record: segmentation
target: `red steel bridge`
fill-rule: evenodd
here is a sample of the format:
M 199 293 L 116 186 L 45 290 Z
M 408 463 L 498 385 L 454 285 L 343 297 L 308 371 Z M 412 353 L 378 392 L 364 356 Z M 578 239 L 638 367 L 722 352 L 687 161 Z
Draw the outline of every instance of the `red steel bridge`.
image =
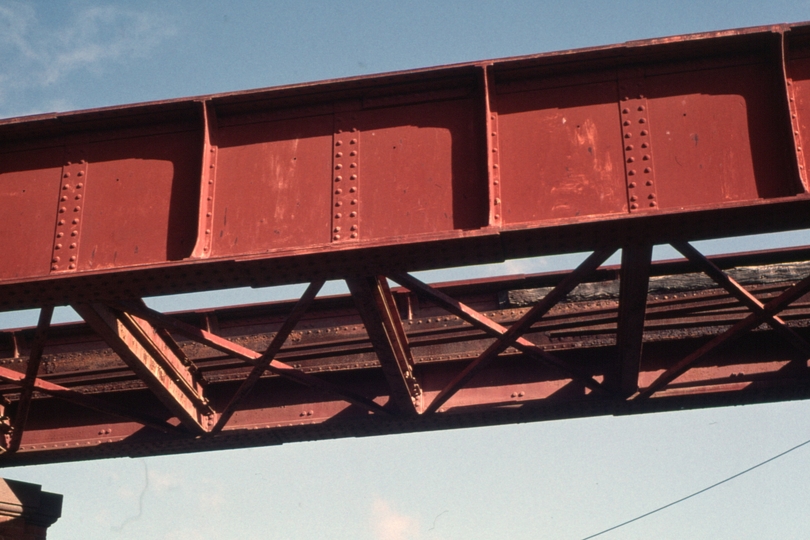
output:
M 810 247 L 706 257 L 692 246 L 697 240 L 810 228 L 810 195 L 803 148 L 810 132 L 810 24 L 736 30 L 335 81 L 0 121 L 0 310 L 41 308 L 37 328 L 0 331 L 0 466 L 115 456 L 163 454 L 330 438 L 808 398 L 810 394 Z M 148 308 L 142 298 L 158 295 L 295 283 L 309 284 L 298 301 L 166 314 Z M 412 272 L 574 252 L 590 253 L 574 271 L 430 285 L 415 279 Z M 51 325 L 53 307 L 71 305 L 84 323 Z M 682 260 L 651 262 L 652 247 L 668 243 L 684 255 Z M 316 297 L 324 280 L 345 280 L 351 295 Z M 603 265 L 617 251 L 621 265 Z

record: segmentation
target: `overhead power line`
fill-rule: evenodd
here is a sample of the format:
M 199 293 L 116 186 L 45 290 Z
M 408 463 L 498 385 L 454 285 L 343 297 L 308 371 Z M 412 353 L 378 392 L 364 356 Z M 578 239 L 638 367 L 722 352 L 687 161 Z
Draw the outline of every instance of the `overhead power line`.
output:
M 621 523 L 584 538 L 581 540 L 588 540 L 602 535 L 620 528 L 678 504 L 712 489 L 737 478 L 762 466 L 786 455 L 806 445 L 810 444 L 810 440 L 808 440 L 744 470 L 716 483 L 702 489 L 691 494 Z

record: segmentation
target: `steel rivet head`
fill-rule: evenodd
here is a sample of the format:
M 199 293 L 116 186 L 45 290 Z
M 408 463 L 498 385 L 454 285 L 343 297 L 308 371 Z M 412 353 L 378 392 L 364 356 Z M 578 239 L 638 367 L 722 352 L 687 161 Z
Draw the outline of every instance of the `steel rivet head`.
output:
M 641 136 L 647 136 L 647 134 L 648 134 L 646 130 L 642 130 L 640 133 Z
M 350 230 L 355 231 L 356 231 L 358 227 L 356 226 L 358 225 L 352 225 L 350 229 Z
M 357 175 L 356 174 L 352 174 L 350 177 L 350 180 L 355 180 L 357 179 Z
M 71 256 L 69 260 L 72 262 L 75 262 L 76 260 L 76 256 Z
M 338 219 L 342 218 L 342 214 L 340 213 L 336 213 L 335 216 L 336 219 Z
M 63 220 L 59 220 L 58 222 L 58 226 L 59 224 L 60 226 L 65 224 L 65 221 Z
M 501 202 L 500 198 L 495 198 L 494 201 L 494 205 L 500 205 L 501 203 Z
M 351 238 L 357 238 L 358 236 L 359 235 L 355 232 L 356 233 L 351 233 Z
M 350 144 L 357 144 L 357 139 L 352 139 L 350 142 Z
M 340 140 L 339 140 L 335 142 L 335 146 L 340 146 L 342 145 L 342 141 Z
M 63 234 L 65 233 L 60 232 L 56 234 L 56 237 L 59 238 L 63 237 Z
M 64 184 L 66 185 L 63 185 L 62 189 L 65 190 L 69 189 L 70 188 L 69 184 Z
M 349 155 L 353 157 L 357 155 L 357 151 L 351 151 Z
M 78 218 L 74 218 L 71 223 L 75 225 L 78 224 L 80 220 Z
M 632 134 L 630 133 L 625 133 L 624 137 L 629 139 L 630 137 L 631 139 Z
M 357 199 L 352 199 L 351 203 L 352 205 L 356 205 L 358 201 Z
M 644 111 L 644 106 L 639 106 L 637 110 L 640 112 Z
M 77 246 L 77 244 L 75 243 L 71 243 L 69 247 L 71 249 L 75 249 Z
M 359 130 L 355 127 L 353 127 L 351 131 L 353 132 L 357 132 Z
M 333 237 L 334 240 L 338 240 L 340 239 L 340 235 L 339 234 L 335 234 Z
M 641 148 L 645 149 L 648 148 L 648 144 L 645 142 L 646 143 L 642 143 Z
M 357 212 L 351 212 L 349 216 L 352 218 L 355 218 L 357 216 Z
M 631 205 L 631 209 L 636 209 L 638 208 L 638 204 L 634 203 L 632 204 Z
M 51 267 L 52 270 L 58 270 L 58 268 L 59 268 L 57 264 L 53 264 Z
M 632 201 L 636 201 L 637 200 L 637 196 L 634 195 L 630 197 L 631 202 Z
M 81 206 L 76 206 L 73 211 L 75 212 L 79 212 L 81 208 L 79 207 Z
M 624 126 L 629 126 L 631 124 L 630 121 L 626 120 L 623 123 Z
M 650 180 L 647 180 L 646 183 L 647 186 L 652 186 L 653 184 L 654 183 Z
M 650 155 L 646 154 L 645 154 L 642 159 L 645 161 L 651 160 L 650 159 Z
M 656 206 L 656 202 L 654 201 L 650 202 L 649 205 L 650 207 L 654 207 Z
M 651 168 L 650 167 L 646 167 L 644 170 L 644 173 L 649 173 L 651 172 Z
M 81 194 L 77 194 L 75 197 L 75 200 L 79 200 L 83 197 L 82 196 Z
M 636 187 L 636 183 L 635 182 L 631 182 L 628 184 L 629 188 L 634 188 Z
M 56 244 L 54 247 L 55 250 L 58 250 L 62 248 L 62 244 Z
M 69 172 L 65 172 L 63 176 L 64 178 L 68 178 L 70 177 L 70 173 Z
M 627 160 L 628 163 L 633 163 L 635 161 L 634 157 L 629 157 Z
M 639 121 L 640 124 L 642 124 L 646 123 L 646 119 L 644 118 L 640 118 Z
M 627 151 L 632 151 L 634 149 L 633 145 L 627 145 L 625 149 Z
M 206 217 L 211 217 L 212 215 L 212 213 L 211 212 L 207 212 L 206 215 Z
M 357 166 L 357 164 L 353 162 L 353 163 L 350 164 L 350 168 L 356 168 Z
M 60 199 L 61 201 L 65 201 L 67 200 L 67 196 L 65 195 L 63 195 Z
M 357 189 L 356 187 L 352 186 L 349 191 L 351 192 L 349 193 L 355 193 Z
M 56 256 L 58 257 L 53 257 L 52 262 L 54 263 L 58 263 L 60 261 L 60 257 Z
M 339 175 L 335 177 L 335 182 L 339 182 L 342 181 L 342 176 Z
M 342 190 L 340 189 L 336 189 L 334 193 L 337 195 L 338 195 L 342 194 Z
M 652 193 L 648 195 L 648 199 L 653 199 L 655 198 L 655 194 L 653 193 Z
M 337 158 L 341 158 L 343 155 L 343 153 L 341 152 L 337 152 L 336 155 Z
M 624 108 L 622 111 L 623 114 L 629 114 L 630 110 L 628 108 Z
M 76 265 L 74 264 L 69 264 L 69 269 L 75 269 L 76 267 Z
M 629 174 L 630 176 L 635 175 L 636 170 L 629 170 L 628 172 L 628 176 Z
M 338 207 L 342 206 L 342 202 L 341 201 L 337 201 L 336 203 L 335 201 L 335 206 Z
M 334 227 L 333 232 L 338 233 L 336 232 L 340 232 L 341 229 L 338 225 L 338 227 Z
M 80 177 L 84 175 L 84 172 L 82 171 L 78 171 L 76 175 Z
M 211 233 L 210 229 L 206 229 L 205 234 L 209 234 Z
M 342 164 L 337 164 L 336 166 L 335 164 L 335 169 L 338 170 L 342 169 Z

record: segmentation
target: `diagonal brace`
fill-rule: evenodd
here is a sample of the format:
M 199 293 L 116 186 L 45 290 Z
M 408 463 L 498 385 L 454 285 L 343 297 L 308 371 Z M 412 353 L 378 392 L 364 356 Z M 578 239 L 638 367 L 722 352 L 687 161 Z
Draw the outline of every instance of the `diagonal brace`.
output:
M 671 245 L 697 266 L 717 283 L 754 313 L 763 313 L 765 305 L 727 274 L 687 242 L 673 242 Z M 775 315 L 767 315 L 763 320 L 768 324 L 782 337 L 803 355 L 803 360 L 810 358 L 810 344 L 786 324 L 784 320 Z
M 214 413 L 203 394 L 203 390 L 196 378 L 175 354 L 154 328 L 147 321 L 125 313 L 117 313 L 103 304 L 79 304 L 73 306 L 76 311 L 107 343 L 142 380 L 146 385 L 180 420 L 189 429 L 199 432 L 206 432 L 210 429 Z
M 506 334 L 507 329 L 479 312 L 408 274 L 403 274 L 390 275 L 389 278 L 429 301 L 433 302 L 475 327 L 498 339 Z M 610 393 L 604 386 L 590 376 L 569 363 L 544 350 L 525 338 L 519 336 L 513 344 L 520 351 L 564 373 L 573 379 L 580 382 L 593 391 L 605 393 Z
M 211 433 L 217 433 L 222 430 L 234 413 L 238 405 L 250 392 L 263 374 L 269 367 L 288 337 L 307 310 L 324 284 L 323 279 L 310 284 L 274 337 L 263 355 L 257 359 L 252 370 L 232 397 L 230 401 L 220 414 L 218 420 Z
M 773 299 L 763 306 L 762 311 L 751 314 L 689 355 L 667 370 L 646 388 L 637 394 L 633 399 L 645 399 L 664 387 L 687 370 L 699 360 L 714 349 L 739 337 L 745 332 L 753 329 L 760 325 L 767 317 L 774 315 L 810 291 L 810 275 L 784 291 L 781 295 Z
M 379 276 L 370 276 L 357 278 L 345 279 L 377 356 L 391 392 L 391 399 L 402 413 L 410 415 L 417 414 L 416 403 L 422 392 L 413 373 L 414 362 L 400 316 L 385 277 Z
M 128 302 L 116 304 L 118 309 L 138 316 L 161 328 L 174 331 L 192 340 L 233 356 L 253 365 L 261 358 L 262 354 L 237 344 L 207 331 L 151 309 L 141 303 Z M 274 359 L 268 365 L 267 370 L 273 373 L 312 388 L 331 394 L 375 413 L 390 414 L 389 411 L 372 400 L 297 369 L 287 364 Z
M 596 250 L 574 270 L 567 275 L 563 280 L 500 337 L 475 359 L 436 396 L 425 412 L 435 412 L 463 386 L 498 356 L 502 352 L 514 344 L 517 339 L 530 329 L 532 325 L 540 319 L 616 251 L 615 247 Z

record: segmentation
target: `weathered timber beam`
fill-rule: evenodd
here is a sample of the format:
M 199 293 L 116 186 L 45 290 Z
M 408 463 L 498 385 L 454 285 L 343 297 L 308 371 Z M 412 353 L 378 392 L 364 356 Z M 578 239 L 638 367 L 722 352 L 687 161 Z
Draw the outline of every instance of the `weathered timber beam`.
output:
M 648 244 L 631 245 L 623 246 L 622 253 L 617 331 L 617 360 L 614 371 L 608 374 L 605 383 L 612 387 L 623 397 L 629 397 L 638 390 L 638 380 L 642 351 L 642 345 L 652 251 L 652 245 Z
M 254 366 L 262 356 L 262 354 L 232 342 L 224 338 L 151 309 L 140 303 L 127 302 L 118 304 L 119 309 L 136 315 L 157 326 L 174 331 L 192 340 L 240 359 Z M 275 374 L 289 379 L 309 387 L 337 396 L 363 408 L 376 413 L 390 414 L 388 410 L 372 400 L 319 378 L 300 371 L 287 364 L 274 359 L 268 365 L 267 370 Z
M 125 313 L 119 314 L 103 304 L 78 304 L 73 306 L 76 311 L 108 344 L 139 377 L 146 385 L 180 420 L 187 428 L 203 433 L 209 431 L 213 424 L 214 412 L 208 405 L 192 375 L 147 321 Z
M 238 405 L 251 391 L 261 376 L 270 366 L 286 340 L 311 304 L 324 284 L 323 279 L 310 284 L 274 337 L 266 350 L 256 361 L 253 369 L 234 394 L 226 407 L 221 412 L 218 420 L 211 432 L 215 433 L 221 431 L 236 410 Z
M 433 302 L 475 327 L 494 337 L 503 337 L 508 329 L 463 303 L 428 285 L 408 274 L 389 275 L 392 280 L 415 293 L 423 298 Z M 520 337 L 512 344 L 520 351 L 544 363 L 557 369 L 595 391 L 605 393 L 611 393 L 604 386 L 590 376 L 569 363 L 542 349 L 524 337 Z
M 594 252 L 574 270 L 567 275 L 561 282 L 519 320 L 509 328 L 503 336 L 499 338 L 474 360 L 437 395 L 425 412 L 435 412 L 463 386 L 527 331 L 541 318 L 567 295 L 571 291 L 615 252 L 617 248 L 604 248 Z
M 392 400 L 402 414 L 413 415 L 418 413 L 416 403 L 421 393 L 413 370 L 414 362 L 396 305 L 385 278 L 380 276 L 371 276 L 345 279 L 376 354 L 391 391 Z

